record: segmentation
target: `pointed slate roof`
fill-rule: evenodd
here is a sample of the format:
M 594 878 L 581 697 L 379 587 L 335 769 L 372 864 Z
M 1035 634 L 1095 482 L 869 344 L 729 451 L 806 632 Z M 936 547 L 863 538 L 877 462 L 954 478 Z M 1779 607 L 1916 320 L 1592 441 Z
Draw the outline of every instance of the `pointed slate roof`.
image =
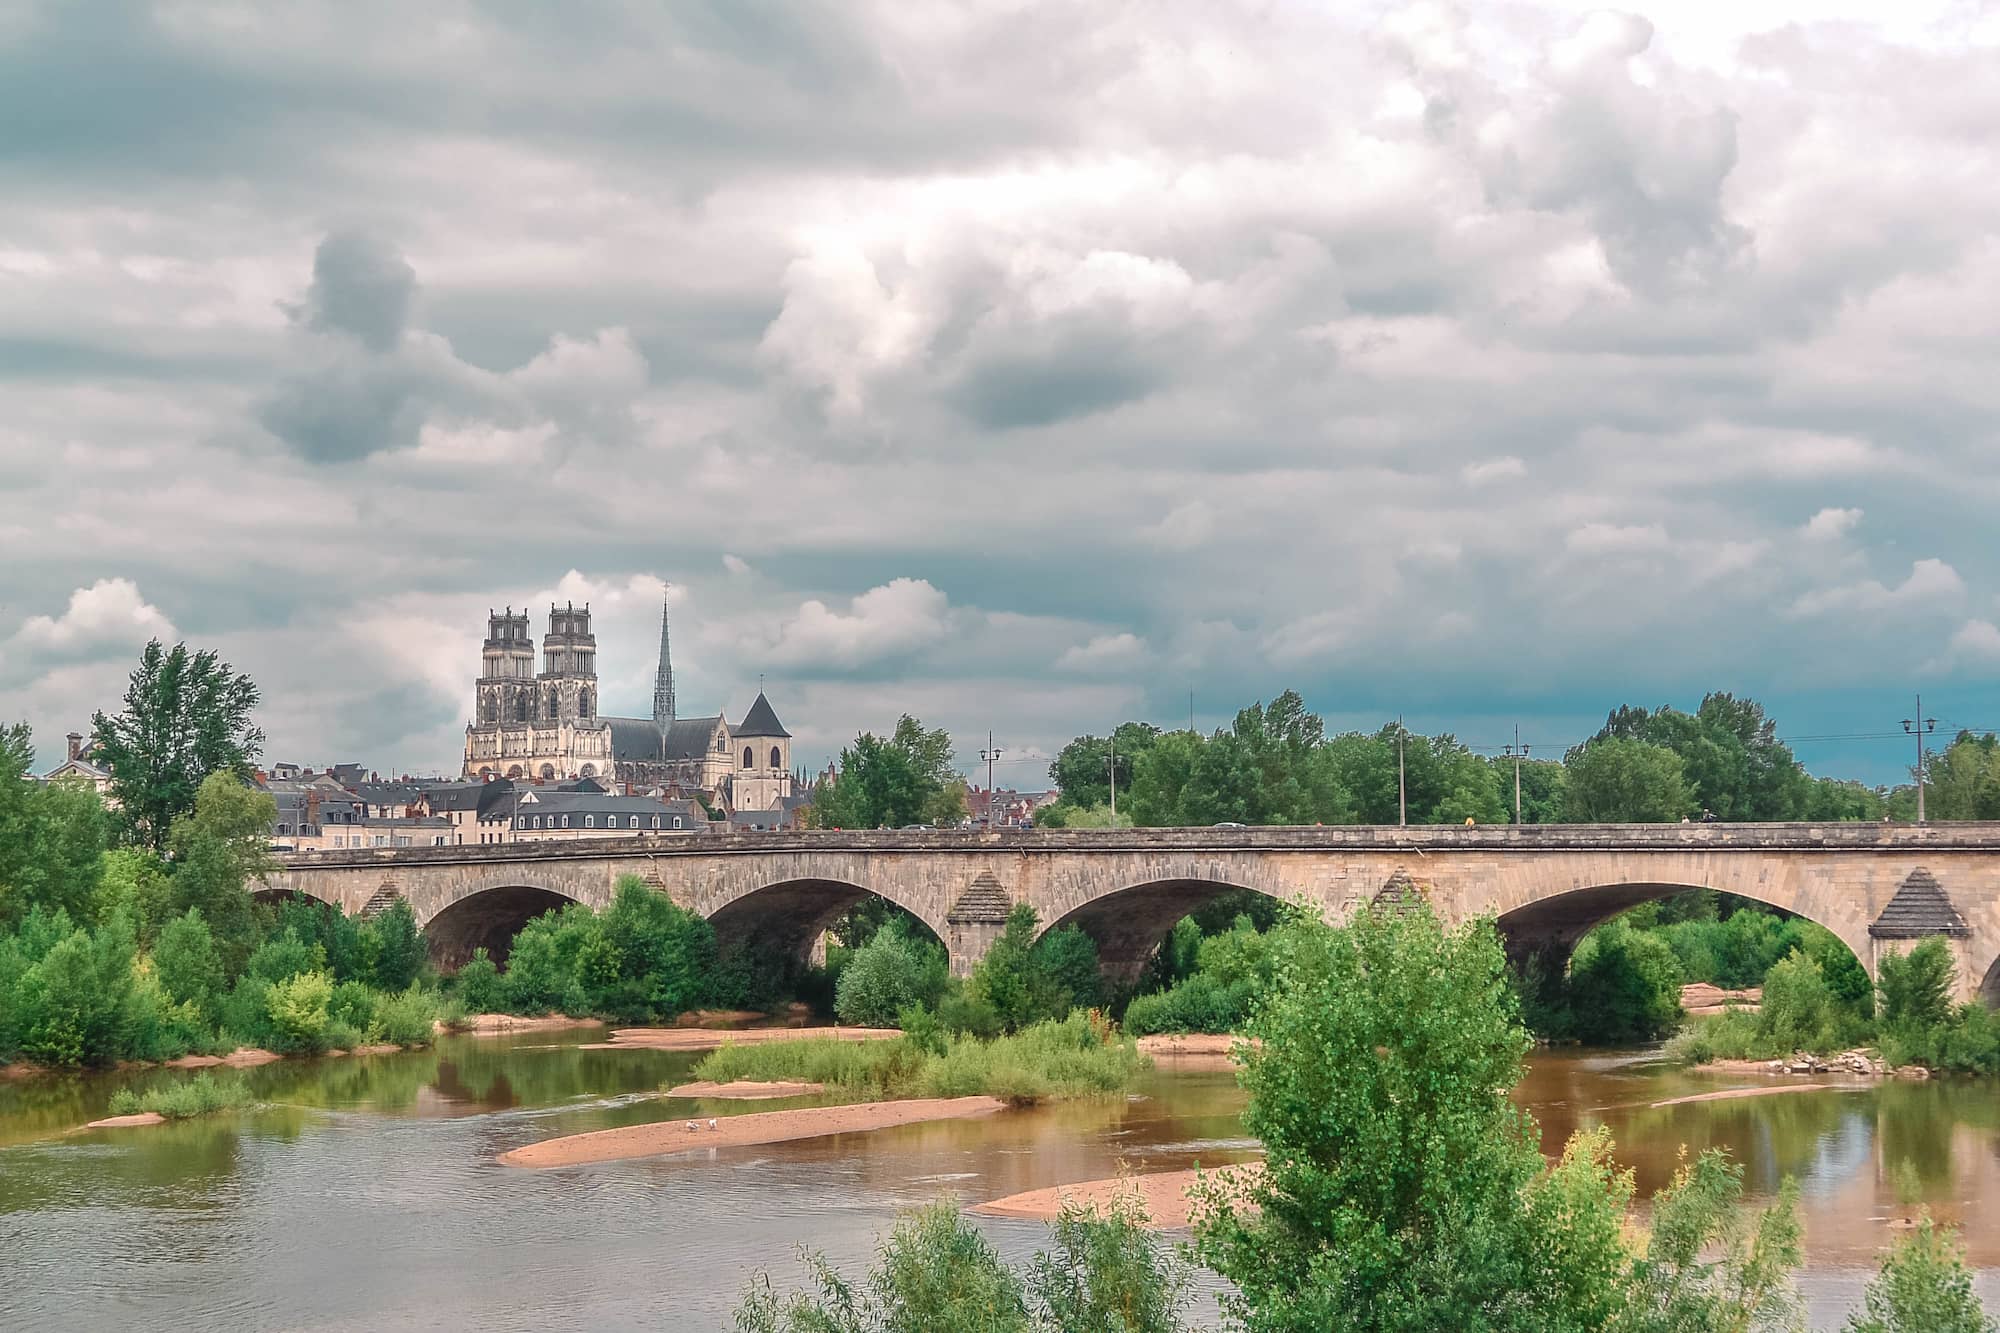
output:
M 1934 875 L 1925 868 L 1917 867 L 1906 879 L 1869 929 L 1871 936 L 1878 938 L 1909 939 L 1941 935 L 1963 938 L 1971 934 L 1968 924 L 1954 906 Z
M 775 737 L 790 739 L 790 734 L 783 727 L 764 693 L 760 691 L 741 723 L 732 729 L 733 736 L 737 738 Z
M 1005 923 L 1012 904 L 992 870 L 986 870 L 975 877 L 946 914 L 949 923 Z
M 1413 910 L 1428 897 L 1428 886 L 1415 881 L 1405 869 L 1399 867 L 1387 879 L 1371 901 L 1371 908 L 1393 915 L 1400 915 Z

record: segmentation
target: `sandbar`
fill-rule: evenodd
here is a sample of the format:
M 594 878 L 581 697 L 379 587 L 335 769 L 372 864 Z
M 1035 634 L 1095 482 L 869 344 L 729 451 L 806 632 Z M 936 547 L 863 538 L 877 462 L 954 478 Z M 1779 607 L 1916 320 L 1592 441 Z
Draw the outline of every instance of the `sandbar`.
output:
M 898 1029 L 845 1027 L 739 1029 L 735 1030 L 642 1027 L 614 1029 L 608 1042 L 584 1044 L 583 1049 L 649 1049 L 683 1051 L 715 1049 L 726 1043 L 737 1044 L 825 1038 L 847 1041 L 861 1041 L 895 1039 L 903 1035 Z
M 887 1128 L 914 1123 L 988 1115 L 1004 1108 L 1004 1103 L 992 1097 L 975 1096 L 945 1099 L 917 1099 L 764 1112 L 723 1118 L 712 1131 L 705 1120 L 673 1120 L 573 1135 L 531 1144 L 499 1155 L 502 1164 L 527 1167 L 559 1167 L 688 1152 L 710 1148 L 750 1146 Z
M 825 1084 L 817 1082 L 796 1082 L 739 1080 L 725 1083 L 698 1081 L 679 1085 L 667 1091 L 666 1096 L 674 1098 L 701 1098 L 747 1100 L 775 1099 L 817 1094 L 825 1091 Z
M 575 1018 L 559 1014 L 528 1016 L 497 1013 L 482 1013 L 469 1016 L 451 1030 L 456 1033 L 476 1036 L 509 1034 L 519 1032 L 554 1031 L 601 1027 L 601 1020 Z
M 970 1211 L 988 1216 L 1049 1220 L 1056 1218 L 1066 1202 L 1105 1209 L 1119 1195 L 1136 1195 L 1146 1214 L 1146 1226 L 1156 1230 L 1180 1229 L 1189 1226 L 1192 1201 L 1189 1193 L 1201 1174 L 1213 1177 L 1233 1177 L 1246 1180 L 1261 1169 L 1261 1164 L 1253 1162 L 1200 1171 L 1190 1169 L 1093 1180 L 1022 1192 L 974 1206 Z
M 132 1114 L 109 1117 L 90 1122 L 84 1127 L 91 1129 L 126 1128 L 157 1125 L 166 1123 L 166 1117 L 154 1112 L 142 1112 Z
M 1854 1089 L 1867 1086 L 1858 1081 L 1804 1083 L 1796 1082 L 1763 1087 L 1737 1088 L 1684 1096 L 1649 1103 L 1651 1109 L 1684 1104 L 1825 1090 Z
M 1230 1071 L 1239 1067 L 1231 1053 L 1235 1045 L 1245 1039 L 1232 1034 L 1154 1034 L 1137 1038 L 1137 1049 L 1163 1068 L 1186 1071 Z

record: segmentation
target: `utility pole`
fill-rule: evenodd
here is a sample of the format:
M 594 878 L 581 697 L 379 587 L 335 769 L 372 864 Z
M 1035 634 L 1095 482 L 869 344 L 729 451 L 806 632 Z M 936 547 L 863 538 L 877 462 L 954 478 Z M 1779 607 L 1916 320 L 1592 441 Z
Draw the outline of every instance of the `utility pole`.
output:
M 1917 821 L 1919 825 L 1926 824 L 1925 789 L 1925 737 L 1935 731 L 1937 719 L 1933 717 L 1927 718 L 1923 716 L 1920 693 L 1916 697 L 1916 716 L 1912 719 L 1904 719 L 1901 724 L 1906 733 L 1915 736 L 1917 748 L 1916 782 L 1917 786 Z
M 1397 720 L 1398 787 L 1399 797 L 1399 826 L 1407 827 L 1407 804 L 1404 748 L 1405 730 L 1400 715 Z
M 1519 725 L 1515 724 L 1515 739 L 1512 745 L 1504 748 L 1503 752 L 1514 760 L 1514 822 L 1517 826 L 1522 823 L 1521 810 L 1521 765 L 1530 748 L 1521 744 L 1519 740 Z
M 996 799 L 995 794 L 994 765 L 1003 752 L 994 745 L 993 733 L 989 730 L 989 746 L 980 751 L 980 757 L 986 762 L 988 773 L 986 828 L 991 831 L 995 826 L 994 808 Z
M 1191 735 L 1195 734 L 1194 691 L 1191 687 L 1189 693 L 1189 731 Z
M 1113 830 L 1117 829 L 1115 731 L 1110 739 L 1110 749 L 1107 761 L 1110 789 L 1110 823 Z

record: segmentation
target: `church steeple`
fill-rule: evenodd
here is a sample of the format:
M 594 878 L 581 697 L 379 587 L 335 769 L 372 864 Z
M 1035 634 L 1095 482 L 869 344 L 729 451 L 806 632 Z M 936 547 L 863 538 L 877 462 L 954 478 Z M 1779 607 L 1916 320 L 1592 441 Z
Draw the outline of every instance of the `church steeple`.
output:
M 653 720 L 663 731 L 671 725 L 675 717 L 675 696 L 669 638 L 669 599 L 663 591 L 663 601 L 660 646 L 653 703 Z

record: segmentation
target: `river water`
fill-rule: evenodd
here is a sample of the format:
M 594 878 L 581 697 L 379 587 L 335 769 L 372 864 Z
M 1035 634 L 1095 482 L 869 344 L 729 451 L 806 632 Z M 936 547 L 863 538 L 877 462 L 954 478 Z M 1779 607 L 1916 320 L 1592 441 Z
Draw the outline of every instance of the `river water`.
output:
M 897 1211 L 951 1192 L 969 1203 L 1059 1183 L 1253 1157 L 1237 1118 L 1243 1101 L 1230 1073 L 1156 1069 L 1131 1098 L 755 1148 L 540 1172 L 497 1166 L 499 1152 L 551 1136 L 650 1120 L 739 1113 L 800 1103 L 687 1103 L 648 1095 L 682 1078 L 696 1057 L 658 1051 L 585 1049 L 596 1033 L 446 1039 L 430 1052 L 272 1064 L 243 1074 L 265 1106 L 250 1112 L 132 1131 L 78 1131 L 120 1087 L 188 1076 L 171 1071 L 0 1081 L 0 1328 L 618 1328 L 721 1329 L 755 1268 L 794 1285 L 798 1247 L 808 1244 L 857 1274 Z M 1644 1195 L 1668 1180 L 1682 1151 L 1721 1145 L 1743 1162 L 1750 1195 L 1767 1198 L 1786 1174 L 1802 1183 L 1812 1325 L 1835 1328 L 1858 1296 L 1893 1225 L 1920 1204 L 1962 1227 L 1986 1302 L 2000 1307 L 2000 1089 L 1990 1082 L 1901 1083 L 1657 1107 L 1662 1100 L 1761 1081 L 1684 1073 L 1637 1056 L 1548 1053 L 1537 1056 L 1517 1096 L 1538 1116 L 1551 1150 L 1576 1128 L 1608 1123 Z M 1041 1223 L 981 1218 L 976 1223 L 1010 1259 L 1028 1256 L 1047 1236 Z

